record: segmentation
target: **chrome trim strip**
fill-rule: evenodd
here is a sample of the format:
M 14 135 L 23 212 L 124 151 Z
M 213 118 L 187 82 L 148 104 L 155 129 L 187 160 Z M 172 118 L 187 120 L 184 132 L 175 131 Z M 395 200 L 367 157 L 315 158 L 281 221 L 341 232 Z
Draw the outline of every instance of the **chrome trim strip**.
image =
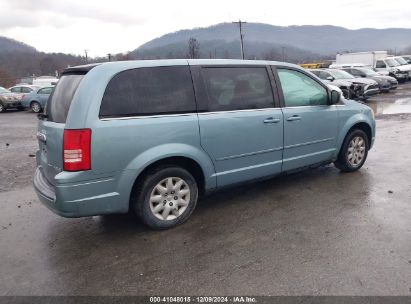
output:
M 276 161 L 252 166 L 244 167 L 236 169 L 225 171 L 213 174 L 212 176 L 219 176 L 234 173 L 247 170 L 254 169 L 266 166 L 274 165 L 280 163 L 282 163 L 283 159 Z
M 107 118 L 100 118 L 101 121 L 121 120 L 139 119 L 154 118 L 170 117 L 189 116 L 196 115 L 198 114 L 194 112 L 192 113 L 174 114 L 168 114 L 156 115 L 138 116 L 117 117 Z
M 62 185 L 58 185 L 55 187 L 62 188 L 69 188 L 74 187 L 87 185 L 99 183 L 106 182 L 114 181 L 114 178 L 109 178 L 105 179 L 92 181 L 86 181 L 83 183 L 70 184 L 68 185 L 66 184 Z
M 283 163 L 285 163 L 291 161 L 300 159 L 304 159 L 304 158 L 313 156 L 323 154 L 332 152 L 336 150 L 335 148 L 331 148 L 333 149 L 329 149 L 317 152 L 312 153 L 299 156 L 294 157 L 286 158 L 283 159 Z
M 271 110 L 281 110 L 281 108 L 262 108 L 260 109 L 250 109 L 238 110 L 220 111 L 202 112 L 198 113 L 198 115 L 207 115 L 223 113 L 228 113 L 245 112 L 255 112 Z
M 309 142 L 301 143 L 287 146 L 283 147 L 286 149 L 298 147 L 304 146 L 308 145 L 313 144 L 324 142 L 334 140 L 334 138 L 327 138 L 325 139 L 317 140 Z
M 219 158 L 216 159 L 216 161 L 220 161 L 227 160 L 244 157 L 249 156 L 250 156 L 267 153 L 277 151 L 283 150 L 283 147 L 279 147 L 277 148 L 268 149 L 254 152 L 253 152 L 236 155 Z
M 315 105 L 299 106 L 290 106 L 284 107 L 281 109 L 289 109 L 300 108 L 315 107 L 330 107 L 335 106 L 334 104 L 332 105 Z
M 137 116 L 118 117 L 106 118 L 100 118 L 101 121 L 122 120 L 139 119 L 152 118 L 173 117 L 184 116 L 199 115 L 199 116 L 203 115 L 207 115 L 228 113 L 247 112 L 255 112 L 271 110 L 293 109 L 296 108 L 319 107 L 328 107 L 337 106 L 335 105 L 310 105 L 309 106 L 305 106 L 283 107 L 279 107 L 267 108 L 255 109 L 233 110 L 225 111 L 197 112 L 178 114 L 167 114 L 155 115 L 151 115 L 143 116 L 145 115 Z

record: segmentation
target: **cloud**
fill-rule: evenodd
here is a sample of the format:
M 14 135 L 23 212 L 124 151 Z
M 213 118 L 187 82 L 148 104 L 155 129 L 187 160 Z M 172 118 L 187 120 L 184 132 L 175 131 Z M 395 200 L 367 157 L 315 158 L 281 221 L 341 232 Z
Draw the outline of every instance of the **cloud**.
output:
M 64 23 L 59 19 L 63 18 L 63 21 L 67 21 L 67 25 L 78 19 L 87 19 L 100 22 L 117 24 L 125 26 L 140 25 L 144 23 L 145 19 L 143 16 L 134 14 L 124 9 L 121 3 L 116 3 L 115 7 L 100 5 L 104 2 L 80 1 L 73 1 L 69 2 L 45 0 L 20 0 L 16 1 L 9 1 L 5 3 L 8 8 L 7 13 L 0 13 L 0 20 L 6 16 L 7 22 L 0 23 L 3 28 L 6 26 L 13 27 L 26 27 L 38 25 L 49 25 L 59 27 L 63 27 Z M 7 16 L 17 16 L 13 24 L 13 18 Z M 124 14 L 124 11 L 129 12 Z M 27 19 L 25 21 L 24 15 Z

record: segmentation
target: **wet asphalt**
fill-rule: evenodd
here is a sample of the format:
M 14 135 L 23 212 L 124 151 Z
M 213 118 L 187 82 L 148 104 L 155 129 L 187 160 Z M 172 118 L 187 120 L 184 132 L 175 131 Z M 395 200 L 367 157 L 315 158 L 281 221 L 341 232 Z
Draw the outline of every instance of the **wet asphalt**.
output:
M 411 295 L 411 115 L 405 113 L 411 109 L 411 83 L 406 83 L 392 93 L 379 95 L 368 102 L 377 113 L 377 133 L 376 142 L 363 168 L 356 173 L 342 174 L 331 165 L 261 182 L 225 190 L 201 199 L 195 212 L 187 223 L 174 229 L 158 232 L 149 230 L 131 215 L 100 216 L 76 219 L 65 219 L 53 214 L 39 203 L 30 184 L 35 165 L 34 155 L 36 148 L 36 118 L 33 113 L 10 111 L 0 116 L 0 295 L 342 295 Z

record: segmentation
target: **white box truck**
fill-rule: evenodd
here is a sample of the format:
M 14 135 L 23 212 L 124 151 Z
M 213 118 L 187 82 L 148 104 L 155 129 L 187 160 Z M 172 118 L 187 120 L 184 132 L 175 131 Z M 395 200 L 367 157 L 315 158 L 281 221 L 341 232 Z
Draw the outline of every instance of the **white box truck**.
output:
M 375 67 L 376 62 L 377 60 L 386 58 L 388 55 L 387 51 L 376 51 L 372 52 L 365 52 L 349 53 L 337 54 L 336 59 L 336 64 L 351 64 L 355 63 L 362 64 L 369 66 Z

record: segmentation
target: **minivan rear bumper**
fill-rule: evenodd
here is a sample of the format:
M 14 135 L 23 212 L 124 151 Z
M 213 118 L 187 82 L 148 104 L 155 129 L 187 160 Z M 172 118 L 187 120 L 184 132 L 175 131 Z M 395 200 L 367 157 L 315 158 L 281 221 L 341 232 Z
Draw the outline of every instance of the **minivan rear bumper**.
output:
M 41 203 L 53 212 L 61 216 L 71 218 L 108 214 L 117 213 L 126 213 L 128 210 L 129 197 L 121 196 L 118 190 L 118 182 L 116 178 L 109 178 L 85 181 L 83 182 L 69 183 L 54 185 L 50 184 L 44 175 L 42 167 L 38 166 L 35 173 L 33 182 L 34 188 Z

